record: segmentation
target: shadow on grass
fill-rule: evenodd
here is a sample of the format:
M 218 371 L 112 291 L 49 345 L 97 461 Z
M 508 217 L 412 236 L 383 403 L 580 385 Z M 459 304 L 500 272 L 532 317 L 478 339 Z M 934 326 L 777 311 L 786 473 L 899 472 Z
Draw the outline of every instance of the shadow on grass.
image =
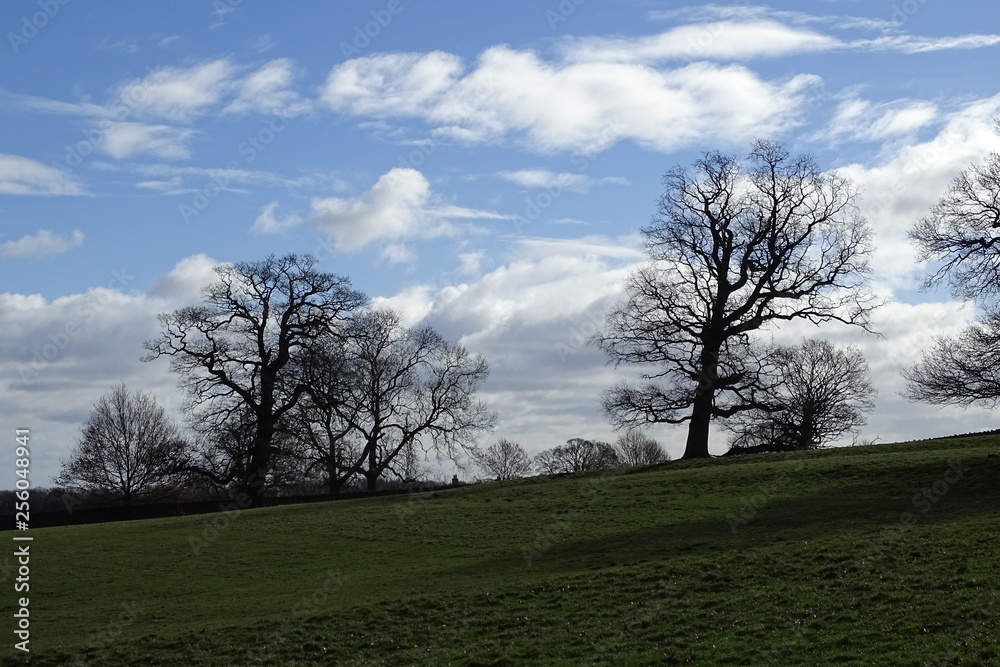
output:
M 614 532 L 598 537 L 575 539 L 587 521 L 587 511 L 537 527 L 536 538 L 523 544 L 519 553 L 512 553 L 472 563 L 447 571 L 457 576 L 503 571 L 516 576 L 531 574 L 561 574 L 651 562 L 664 563 L 697 555 L 730 554 L 783 542 L 839 541 L 870 546 L 895 541 L 898 535 L 915 528 L 931 528 L 942 523 L 995 517 L 1000 504 L 1000 460 L 981 458 L 951 466 L 939 460 L 913 465 L 884 466 L 874 471 L 844 470 L 851 482 L 819 492 L 795 495 L 796 480 L 792 477 L 772 494 L 754 493 L 754 485 L 733 499 L 731 510 L 719 513 L 718 518 L 667 523 L 640 530 Z

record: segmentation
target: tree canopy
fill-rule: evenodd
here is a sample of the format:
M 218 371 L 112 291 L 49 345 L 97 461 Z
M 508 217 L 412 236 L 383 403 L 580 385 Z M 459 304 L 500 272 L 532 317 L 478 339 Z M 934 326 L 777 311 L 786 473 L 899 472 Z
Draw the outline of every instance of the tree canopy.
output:
M 688 170 L 676 166 L 664 176 L 665 189 L 651 224 L 642 230 L 649 262 L 627 278 L 624 301 L 608 313 L 605 330 L 595 338 L 613 364 L 641 367 L 642 385 L 621 383 L 604 393 L 603 407 L 615 426 L 633 428 L 645 423 L 689 423 L 684 457 L 707 457 L 710 420 L 761 407 L 757 394 L 766 361 L 753 353 L 751 334 L 780 322 L 803 319 L 817 324 L 834 321 L 870 329 L 870 314 L 881 303 L 866 287 L 872 232 L 856 206 L 857 189 L 837 173 L 823 172 L 810 156 L 793 157 L 779 144 L 760 140 L 754 144 L 746 162 L 718 152 L 707 153 Z
M 767 352 L 772 365 L 772 379 L 761 393 L 762 408 L 739 413 L 725 425 L 733 434 L 731 445 L 734 451 L 763 451 L 802 450 L 819 448 L 849 433 L 857 431 L 867 423 L 867 416 L 874 408 L 875 387 L 871 384 L 869 366 L 857 347 L 838 348 L 828 341 L 808 339 L 795 346 L 777 346 Z
M 135 502 L 161 499 L 175 492 L 184 480 L 184 471 L 189 459 L 188 444 L 181 438 L 177 427 L 152 395 L 138 391 L 132 392 L 122 383 L 98 399 L 83 426 L 76 446 L 62 463 L 56 483 L 62 485 L 108 496 L 130 506 Z
M 171 370 L 180 376 L 179 384 L 188 392 L 188 409 L 194 421 L 221 429 L 234 420 L 249 419 L 253 436 L 245 441 L 245 465 L 219 471 L 200 469 L 219 483 L 232 482 L 256 504 L 262 499 L 272 461 L 274 437 L 280 421 L 310 389 L 306 383 L 291 374 L 292 360 L 306 353 L 318 340 L 335 332 L 347 315 L 367 301 L 366 296 L 351 288 L 348 278 L 316 270 L 316 258 L 291 254 L 279 258 L 272 255 L 261 261 L 224 264 L 215 267 L 219 280 L 203 290 L 203 305 L 185 307 L 159 317 L 163 330 L 159 337 L 146 343 L 148 361 L 162 356 L 171 357 Z

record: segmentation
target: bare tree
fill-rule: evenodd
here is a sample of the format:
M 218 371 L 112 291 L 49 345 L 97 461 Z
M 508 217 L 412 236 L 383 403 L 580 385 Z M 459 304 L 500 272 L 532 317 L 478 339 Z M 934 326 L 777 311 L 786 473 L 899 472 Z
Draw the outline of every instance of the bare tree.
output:
M 918 363 L 902 373 L 908 384 L 904 394 L 910 400 L 942 405 L 951 404 L 967 406 L 978 402 L 991 406 L 1000 405 L 1000 291 L 1000 154 L 991 153 L 981 165 L 972 165 L 955 179 L 944 196 L 909 232 L 921 260 L 939 262 L 939 267 L 925 278 L 925 288 L 948 282 L 955 296 L 976 301 L 984 308 L 980 320 L 971 324 L 954 337 L 939 337 Z
M 183 308 L 159 317 L 163 330 L 159 338 L 147 342 L 147 361 L 163 356 L 171 357 L 171 370 L 180 375 L 179 385 L 188 391 L 189 411 L 197 423 L 222 428 L 236 417 L 249 416 L 253 437 L 244 442 L 243 465 L 223 471 L 200 470 L 219 484 L 235 482 L 239 492 L 247 494 L 251 504 L 258 505 L 263 497 L 274 451 L 274 437 L 285 414 L 294 407 L 310 387 L 290 374 L 292 359 L 305 354 L 317 340 L 332 333 L 347 314 L 365 303 L 366 297 L 351 288 L 347 278 L 315 270 L 315 258 L 290 255 L 278 258 L 272 255 L 262 261 L 220 265 L 214 268 L 220 280 L 203 290 L 203 305 Z
M 983 321 L 972 323 L 955 337 L 939 337 L 916 365 L 902 372 L 908 383 L 904 395 L 909 400 L 941 405 L 959 405 L 966 406 L 978 403 L 991 407 L 1000 406 L 1000 321 L 1000 313 L 987 314 Z
M 397 457 L 412 455 L 414 446 L 435 451 L 455 461 L 463 450 L 471 448 L 477 435 L 494 427 L 496 416 L 474 394 L 489 375 L 488 363 L 480 356 L 470 355 L 462 346 L 449 343 L 430 327 L 407 328 L 402 326 L 398 314 L 388 309 L 366 309 L 349 318 L 340 346 L 325 353 L 339 371 L 324 387 L 326 393 L 314 392 L 316 405 L 329 412 L 331 443 L 348 436 L 358 441 L 357 458 L 342 468 L 344 475 L 359 474 L 365 478 L 369 492 L 376 490 L 379 478 L 386 472 L 402 477 L 407 474 L 396 462 Z M 310 364 L 314 371 L 322 372 L 322 365 Z
M 910 231 L 909 236 L 916 246 L 919 260 L 940 262 L 939 267 L 924 280 L 927 288 L 947 281 L 956 297 L 983 301 L 1000 294 L 1000 153 L 991 153 L 981 165 L 971 165 L 954 180 L 946 193 Z
M 631 275 L 625 286 L 626 300 L 607 315 L 606 331 L 595 339 L 613 363 L 640 366 L 646 384 L 637 387 L 623 382 L 603 394 L 604 410 L 617 427 L 633 428 L 644 423 L 689 423 L 684 458 L 709 456 L 709 431 L 712 418 L 726 418 L 760 405 L 756 398 L 763 361 L 751 353 L 749 333 L 783 321 L 807 320 L 817 324 L 834 320 L 868 329 L 870 312 L 880 304 L 866 286 L 871 232 L 856 206 L 857 191 L 849 181 L 833 173 L 823 173 L 810 157 L 793 158 L 782 146 L 762 141 L 754 144 L 747 164 L 713 151 L 694 163 L 693 174 L 677 166 L 664 176 L 665 189 L 652 224 L 643 230 L 649 263 Z
M 653 465 L 670 460 L 670 456 L 658 441 L 638 431 L 632 430 L 619 436 L 615 444 L 616 453 L 621 464 L 628 467 L 637 467 Z
M 804 340 L 800 345 L 774 348 L 768 353 L 774 364 L 775 379 L 761 397 L 764 407 L 738 414 L 725 425 L 733 434 L 731 452 L 781 451 L 814 449 L 819 448 L 848 433 L 855 433 L 867 423 L 867 416 L 874 408 L 875 388 L 871 385 L 869 366 L 857 347 L 837 348 L 827 340 Z
M 539 453 L 533 461 L 535 467 L 541 474 L 553 474 L 582 472 L 615 468 L 620 464 L 614 448 L 609 443 L 575 438 L 567 441 L 567 443 Z
M 523 477 L 529 474 L 532 468 L 531 461 L 527 453 L 518 443 L 502 438 L 484 450 L 475 450 L 471 456 L 477 465 L 492 476 L 498 481 L 508 480 Z
M 128 506 L 140 501 L 156 500 L 173 494 L 183 482 L 188 455 L 188 445 L 180 436 L 176 426 L 152 395 L 138 391 L 130 393 L 123 382 L 97 401 L 83 426 L 77 445 L 68 458 L 61 462 L 61 470 L 55 482 L 60 485 L 109 496 Z
M 350 424 L 341 419 L 338 411 L 348 374 L 345 345 L 342 338 L 329 337 L 311 349 L 309 355 L 297 360 L 296 375 L 309 385 L 310 390 L 285 417 L 283 427 L 303 446 L 298 454 L 306 464 L 309 474 L 318 468 L 324 472 L 329 495 L 335 495 L 348 486 L 359 476 L 360 468 L 358 464 L 365 444 Z

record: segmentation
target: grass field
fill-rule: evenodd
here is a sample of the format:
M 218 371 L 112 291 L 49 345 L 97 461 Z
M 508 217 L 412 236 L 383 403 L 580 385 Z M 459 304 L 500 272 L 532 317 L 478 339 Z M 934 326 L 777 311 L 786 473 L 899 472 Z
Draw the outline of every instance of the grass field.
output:
M 968 438 L 668 464 L 640 471 L 520 480 L 417 495 L 278 507 L 240 513 L 33 530 L 30 597 L 32 665 L 329 665 L 668 665 L 1000 665 L 1000 457 L 1000 435 Z M 13 557 L 1 560 L 7 637 L 3 664 L 25 664 L 13 647 Z

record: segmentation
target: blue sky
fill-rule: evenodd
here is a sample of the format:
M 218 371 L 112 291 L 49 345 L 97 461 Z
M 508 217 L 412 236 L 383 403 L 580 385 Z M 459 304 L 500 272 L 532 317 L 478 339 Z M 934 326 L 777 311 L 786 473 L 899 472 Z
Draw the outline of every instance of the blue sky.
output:
M 269 253 L 314 253 L 326 270 L 348 275 L 367 294 L 487 356 L 494 370 L 483 394 L 500 413 L 499 433 L 537 451 L 573 437 L 613 438 L 598 409 L 599 391 L 623 376 L 586 343 L 641 255 L 638 231 L 651 217 L 664 171 L 713 148 L 743 155 L 753 137 L 773 137 L 854 179 L 864 191 L 862 206 L 876 233 L 875 286 L 893 302 L 877 316 L 883 340 L 840 329 L 792 326 L 766 334 L 780 341 L 818 335 L 862 347 L 881 393 L 865 438 L 906 439 L 996 426 L 989 411 L 912 407 L 899 397 L 899 369 L 915 361 L 933 335 L 951 333 L 972 317 L 970 306 L 914 289 L 922 273 L 904 234 L 962 168 L 1000 147 L 992 119 L 1000 114 L 999 41 L 996 3 L 834 1 L 701 5 L 643 1 L 459 2 L 271 3 L 231 0 L 174 3 L 84 2 L 6 2 L 0 9 L 0 380 L 5 388 L 1 423 L 35 430 L 37 484 L 56 473 L 92 403 L 118 381 L 153 392 L 173 410 L 181 404 L 165 364 L 141 364 L 142 341 L 156 334 L 156 314 L 196 301 L 214 263 L 262 258 Z M 678 455 L 683 431 L 652 430 Z M 725 434 L 715 429 L 713 451 L 724 451 Z

